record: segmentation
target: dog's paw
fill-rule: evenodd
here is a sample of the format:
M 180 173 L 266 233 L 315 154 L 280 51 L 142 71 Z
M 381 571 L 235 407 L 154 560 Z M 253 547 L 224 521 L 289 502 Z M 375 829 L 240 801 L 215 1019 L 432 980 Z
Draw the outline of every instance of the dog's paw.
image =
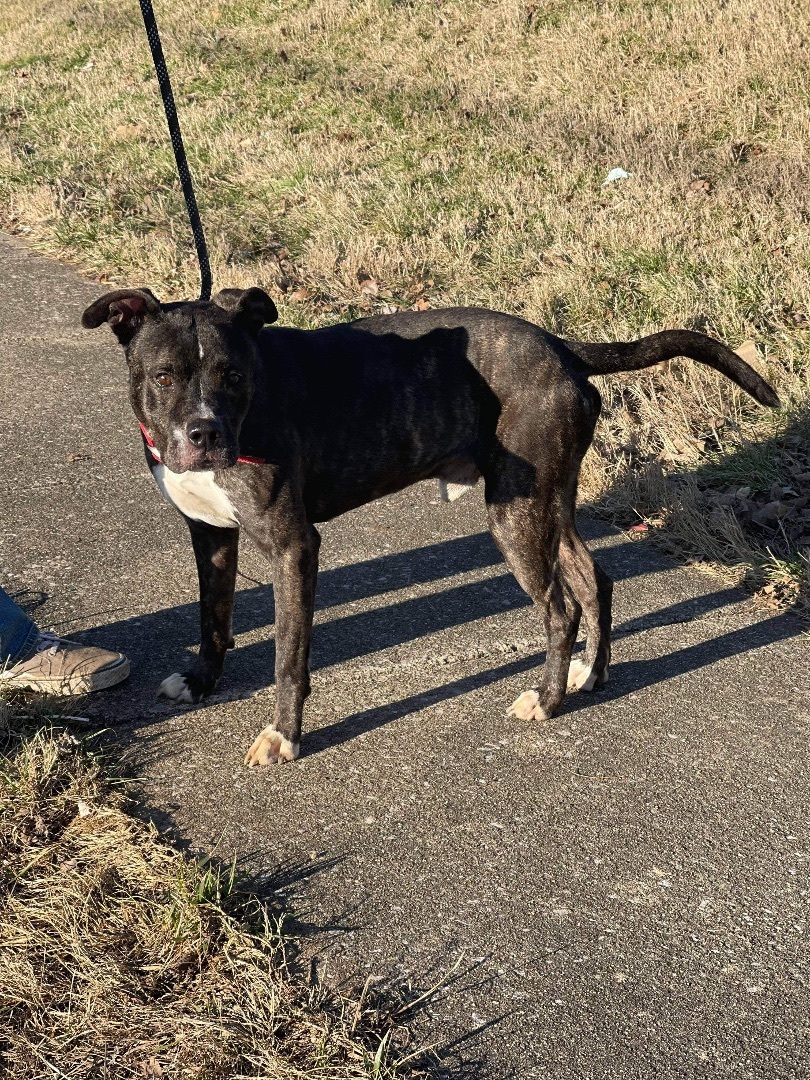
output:
M 177 672 L 164 679 L 157 691 L 157 698 L 165 698 L 180 704 L 191 704 L 198 703 L 215 689 L 218 681 L 218 674 L 209 667 L 199 662 L 184 672 Z
M 258 765 L 267 765 L 295 760 L 299 756 L 300 744 L 291 742 L 269 724 L 259 735 L 254 742 L 245 757 L 244 764 L 250 767 Z
M 162 697 L 181 703 L 192 703 L 199 698 L 199 694 L 196 698 L 186 676 L 177 672 L 163 680 L 158 689 L 157 694 L 158 699 Z
M 608 671 L 606 667 L 601 677 L 597 673 L 596 669 L 581 659 L 573 659 L 569 666 L 567 691 L 571 692 L 578 691 L 584 691 L 588 692 L 605 684 L 608 679 Z
M 512 704 L 507 711 L 507 715 L 516 717 L 522 720 L 529 720 L 533 719 L 542 721 L 550 719 L 550 713 L 539 705 L 539 693 L 535 690 L 526 690 Z
M 597 676 L 596 671 L 592 665 L 581 659 L 573 659 L 570 664 L 569 668 L 567 689 L 569 692 L 578 691 L 590 691 L 595 687 Z

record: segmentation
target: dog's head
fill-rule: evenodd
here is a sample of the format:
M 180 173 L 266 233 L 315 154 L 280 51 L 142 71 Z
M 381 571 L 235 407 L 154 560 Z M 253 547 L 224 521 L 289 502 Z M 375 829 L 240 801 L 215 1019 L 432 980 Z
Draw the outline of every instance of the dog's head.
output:
M 164 464 L 174 472 L 231 467 L 239 455 L 239 432 L 252 398 L 258 335 L 263 325 L 277 320 L 277 311 L 271 298 L 259 287 L 246 290 L 222 289 L 210 302 L 185 302 L 162 305 L 149 289 L 118 290 L 105 294 L 87 308 L 82 317 L 83 326 L 94 329 L 106 321 L 124 348 L 130 375 L 130 398 L 135 415 L 149 434 Z

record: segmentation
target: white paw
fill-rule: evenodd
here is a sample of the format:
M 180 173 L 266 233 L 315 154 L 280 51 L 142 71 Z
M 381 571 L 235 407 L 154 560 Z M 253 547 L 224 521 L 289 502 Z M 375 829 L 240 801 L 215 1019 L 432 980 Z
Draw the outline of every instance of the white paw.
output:
M 581 659 L 573 659 L 570 664 L 569 668 L 567 689 L 569 692 L 574 691 L 592 691 L 596 682 L 596 672 L 592 665 Z
M 522 693 L 512 704 L 507 711 L 507 715 L 511 715 L 523 720 L 537 719 L 542 721 L 550 719 L 550 714 L 544 709 L 539 706 L 539 693 L 535 690 L 529 690 Z
M 163 697 L 183 703 L 193 703 L 193 698 L 186 679 L 181 673 L 174 673 L 162 681 L 157 692 L 157 697 Z
M 300 744 L 291 742 L 269 724 L 257 737 L 245 757 L 244 762 L 247 766 L 264 765 L 296 760 L 299 755 Z
M 596 685 L 597 679 L 597 671 L 590 665 L 580 659 L 573 659 L 570 664 L 568 675 L 568 691 L 592 691 Z M 605 668 L 602 684 L 606 683 L 608 679 L 608 670 Z

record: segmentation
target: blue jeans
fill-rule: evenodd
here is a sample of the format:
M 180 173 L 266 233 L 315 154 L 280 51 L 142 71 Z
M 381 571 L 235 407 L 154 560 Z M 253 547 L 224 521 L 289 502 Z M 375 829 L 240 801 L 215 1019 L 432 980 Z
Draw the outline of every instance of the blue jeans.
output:
M 0 587 L 0 668 L 6 664 L 12 665 L 28 658 L 33 654 L 40 633 L 37 627 L 21 608 L 17 606 L 4 590 Z

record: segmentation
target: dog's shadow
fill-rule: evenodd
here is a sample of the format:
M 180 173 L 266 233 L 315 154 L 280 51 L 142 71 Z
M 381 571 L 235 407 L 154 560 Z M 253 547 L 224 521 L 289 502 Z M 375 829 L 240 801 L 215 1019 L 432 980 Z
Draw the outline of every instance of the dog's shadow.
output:
M 507 569 L 497 572 L 503 558 L 486 531 L 321 572 L 315 612 L 344 608 L 336 617 L 322 621 L 316 616 L 311 665 L 314 671 L 373 654 L 437 633 L 532 604 Z M 121 707 L 125 718 L 137 726 L 175 708 L 154 709 L 153 690 L 163 676 L 183 665 L 181 650 L 197 646 L 199 628 L 196 602 L 107 625 L 83 635 L 85 641 L 117 647 L 129 653 L 134 673 L 155 672 L 148 681 L 142 677 L 133 699 L 131 685 L 106 695 L 105 712 Z M 780 614 L 652 659 L 619 661 L 611 668 L 611 681 L 599 694 L 599 701 L 612 701 L 646 685 L 663 682 L 731 656 L 800 634 L 801 624 L 787 613 Z M 362 710 L 308 734 L 306 752 L 310 754 L 336 745 L 416 711 L 538 668 L 545 656 L 534 651 L 483 671 L 475 672 L 396 701 Z M 229 654 L 226 672 L 214 701 L 244 699 L 273 683 L 274 643 L 271 636 L 236 648 Z M 614 627 L 614 639 L 654 628 L 690 621 L 748 598 L 743 589 L 725 587 L 698 597 L 680 601 Z M 649 546 L 628 540 L 599 550 L 596 557 L 616 582 L 671 569 L 671 563 Z M 270 636 L 274 619 L 272 587 L 260 585 L 237 592 L 233 625 L 237 636 L 265 628 Z M 481 580 L 455 582 L 437 591 L 408 596 L 365 610 L 351 611 L 353 604 L 483 570 L 490 572 Z M 578 712 L 595 700 L 588 694 L 568 696 L 563 711 Z M 589 521 L 589 539 L 610 532 Z

